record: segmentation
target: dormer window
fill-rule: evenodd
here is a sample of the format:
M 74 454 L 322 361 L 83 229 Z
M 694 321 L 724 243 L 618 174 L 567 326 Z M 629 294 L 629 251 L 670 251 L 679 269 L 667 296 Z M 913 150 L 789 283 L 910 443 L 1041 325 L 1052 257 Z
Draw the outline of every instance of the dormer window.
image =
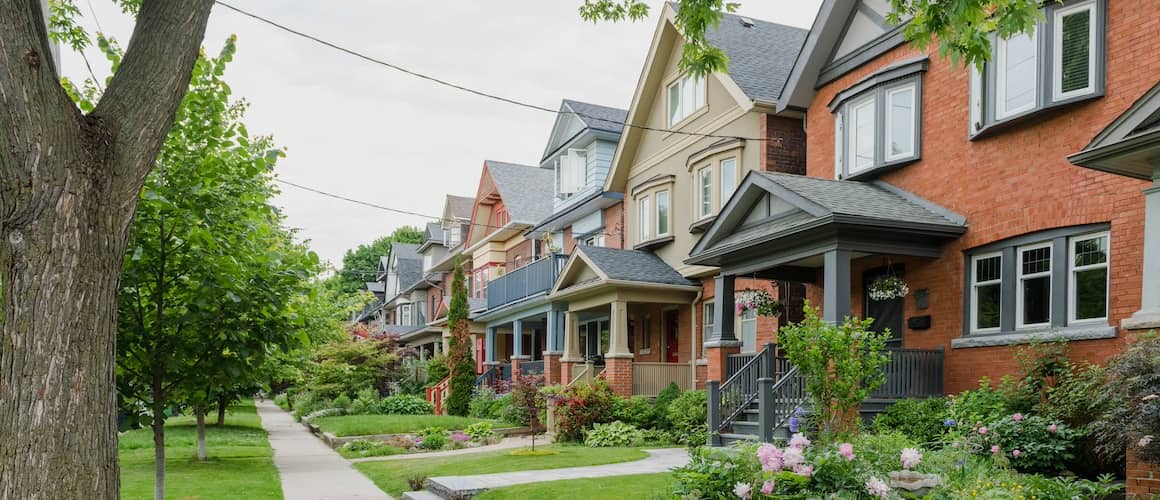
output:
M 705 106 L 705 99 L 706 91 L 704 78 L 686 75 L 669 84 L 667 95 L 669 125 L 673 126 L 696 112 Z
M 835 121 L 835 177 L 840 179 L 862 177 L 878 170 L 899 166 L 918 160 L 921 155 L 921 112 L 922 72 L 926 70 L 927 59 L 921 59 L 890 66 L 839 93 L 830 105 Z
M 567 199 L 576 193 L 584 190 L 587 186 L 587 152 L 582 149 L 570 149 L 557 160 L 555 172 L 556 194 L 559 199 Z

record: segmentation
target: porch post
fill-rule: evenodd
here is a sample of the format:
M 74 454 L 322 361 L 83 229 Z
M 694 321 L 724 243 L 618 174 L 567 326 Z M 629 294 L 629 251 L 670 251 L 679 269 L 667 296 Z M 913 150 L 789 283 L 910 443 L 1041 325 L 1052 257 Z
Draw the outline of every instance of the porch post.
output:
M 577 312 L 569 311 L 565 313 L 563 355 L 561 359 L 561 383 L 566 384 L 571 381 L 575 364 L 583 361 L 580 351 L 579 344 L 579 315 Z
M 546 322 L 546 347 L 543 353 L 545 384 L 551 385 L 563 383 L 562 378 L 560 361 L 563 341 L 563 325 L 561 320 L 564 313 L 558 310 L 554 303 L 552 309 L 547 313 Z
M 1153 169 L 1153 187 L 1145 190 L 1145 218 L 1142 281 L 1141 309 L 1122 321 L 1122 327 L 1131 330 L 1142 330 L 1160 328 L 1160 164 Z
M 490 365 L 498 365 L 499 363 L 496 358 L 496 327 L 488 326 L 485 331 L 485 364 Z
M 633 391 L 632 384 L 632 360 L 633 356 L 628 345 L 628 334 L 627 301 L 613 301 L 610 305 L 610 345 L 605 358 L 606 364 L 605 377 L 614 392 L 622 396 L 631 396 Z
M 837 324 L 843 321 L 850 313 L 851 282 L 850 255 L 847 250 L 831 250 L 824 253 L 824 288 L 823 319 L 832 324 Z
M 513 321 L 513 352 L 510 358 L 512 369 L 512 376 L 516 377 L 520 376 L 522 371 L 520 366 L 523 361 L 531 359 L 528 355 L 524 354 L 523 345 L 523 331 L 521 318 Z
M 729 355 L 739 354 L 741 343 L 735 335 L 735 275 L 720 274 L 715 277 L 714 294 L 714 329 L 705 336 L 704 343 L 706 348 L 707 366 L 706 379 L 720 382 L 728 379 L 727 364 Z

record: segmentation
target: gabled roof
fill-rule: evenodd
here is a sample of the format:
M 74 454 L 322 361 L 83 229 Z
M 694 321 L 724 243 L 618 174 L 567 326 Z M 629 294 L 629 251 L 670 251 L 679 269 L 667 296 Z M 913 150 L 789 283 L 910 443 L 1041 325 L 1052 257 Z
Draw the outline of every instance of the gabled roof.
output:
M 700 284 L 687 279 L 657 256 L 650 252 L 581 245 L 576 247 L 576 251 L 583 255 L 596 272 L 608 280 L 629 281 L 684 286 L 698 286 Z
M 717 29 L 710 29 L 706 34 L 707 41 L 714 46 L 722 49 L 728 57 L 728 74 L 752 101 L 766 103 L 776 103 L 808 31 L 803 29 L 726 13 Z
M 471 197 L 467 197 L 451 195 L 447 195 L 445 203 L 444 217 L 459 219 L 468 221 L 471 217 L 475 199 Z
M 442 243 L 444 237 L 442 226 L 439 222 L 431 222 L 426 224 L 424 234 L 424 243 L 433 241 Z
M 1113 173 L 1146 180 L 1151 180 L 1160 161 L 1160 83 L 1157 83 L 1107 126 L 1081 151 L 1067 158 L 1074 164 Z
M 393 242 L 391 245 L 391 252 L 390 257 L 397 261 L 408 259 L 421 259 L 422 257 L 418 252 L 419 244 Z
M 397 262 L 398 278 L 398 282 L 400 286 L 400 290 L 408 290 L 416 283 L 422 279 L 422 259 L 401 259 Z
M 588 128 L 610 132 L 618 134 L 622 131 L 624 122 L 627 117 L 627 110 L 567 99 L 563 99 L 563 105 L 575 112 L 575 116 L 581 120 Z
M 542 163 L 551 157 L 563 147 L 572 143 L 586 132 L 593 132 L 599 137 L 612 141 L 616 141 L 623 129 L 624 123 L 627 118 L 627 110 L 588 103 L 567 99 L 563 99 L 557 117 L 541 158 Z
M 487 160 L 485 165 L 513 222 L 533 225 L 551 214 L 553 208 L 554 184 L 554 173 L 537 167 Z
M 365 282 L 366 289 L 371 292 L 382 294 L 385 290 L 385 284 L 379 281 L 373 281 L 369 282 Z
M 838 224 L 844 227 L 859 227 L 884 234 L 890 231 L 902 231 L 933 238 L 956 236 L 965 232 L 966 218 L 882 181 L 868 182 L 824 179 L 790 174 L 754 171 L 747 175 L 736 193 L 693 249 L 685 263 L 703 265 L 718 265 L 713 258 L 736 250 L 764 245 L 767 250 L 773 249 L 768 244 L 821 228 Z

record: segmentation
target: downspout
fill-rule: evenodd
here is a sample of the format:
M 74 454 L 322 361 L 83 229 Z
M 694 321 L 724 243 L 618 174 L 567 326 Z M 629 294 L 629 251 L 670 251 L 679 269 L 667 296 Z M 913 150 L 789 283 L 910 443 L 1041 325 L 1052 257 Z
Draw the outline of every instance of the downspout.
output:
M 698 292 L 692 303 L 691 310 L 691 329 L 690 331 L 694 341 L 691 344 L 691 384 L 692 389 L 696 389 L 696 384 L 697 376 L 696 369 L 697 365 L 700 345 L 703 344 L 703 338 L 704 332 L 702 332 L 701 338 L 698 338 L 696 331 L 697 323 L 697 317 L 696 310 L 703 296 L 703 286 Z

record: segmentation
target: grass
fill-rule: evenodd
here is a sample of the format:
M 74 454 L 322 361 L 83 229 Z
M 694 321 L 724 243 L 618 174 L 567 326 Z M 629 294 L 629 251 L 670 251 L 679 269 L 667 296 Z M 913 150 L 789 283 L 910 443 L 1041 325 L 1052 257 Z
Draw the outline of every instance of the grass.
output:
M 478 500 L 493 500 L 521 498 L 583 499 L 588 500 L 655 499 L 670 498 L 675 479 L 671 473 L 646 474 L 606 477 L 595 479 L 579 479 L 544 482 L 505 487 L 487 491 L 474 498 Z
M 408 490 L 407 478 L 414 476 L 433 477 L 484 474 L 502 472 L 549 469 L 606 464 L 638 460 L 648 457 L 647 453 L 638 448 L 593 448 L 571 445 L 549 445 L 543 447 L 559 451 L 557 455 L 539 456 L 512 456 L 510 450 L 465 455 L 423 459 L 413 459 L 394 461 L 356 463 L 355 467 L 366 475 L 385 492 L 397 498 Z
M 378 443 L 366 449 L 359 449 L 343 446 L 336 449 L 340 455 L 347 459 L 404 454 L 408 453 L 408 450 L 398 447 L 389 445 L 382 443 Z
M 339 437 L 387 434 L 414 433 L 429 427 L 437 427 L 447 430 L 461 430 L 472 424 L 484 420 L 475 418 L 452 416 L 430 415 L 347 415 L 316 418 L 312 423 L 319 426 L 323 431 L 329 432 Z
M 192 417 L 180 416 L 169 418 L 166 428 L 166 494 L 167 498 L 226 499 L 238 498 L 238 492 L 244 492 L 247 499 L 282 499 L 282 494 L 279 476 L 272 460 L 272 452 L 252 402 L 248 401 L 229 407 L 226 418 L 226 426 L 220 428 L 208 424 L 206 430 L 209 461 L 199 463 L 196 458 L 196 427 Z M 135 429 L 120 436 L 121 493 L 123 499 L 153 499 L 154 469 L 152 434 L 151 429 Z

